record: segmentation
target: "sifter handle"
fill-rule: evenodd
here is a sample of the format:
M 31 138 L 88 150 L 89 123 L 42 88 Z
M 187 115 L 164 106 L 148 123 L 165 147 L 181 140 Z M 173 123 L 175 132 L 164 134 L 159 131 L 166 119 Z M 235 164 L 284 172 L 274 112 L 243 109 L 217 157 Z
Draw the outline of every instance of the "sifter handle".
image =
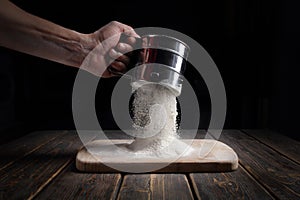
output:
M 139 57 L 140 50 L 142 47 L 142 39 L 140 38 L 135 37 L 136 41 L 133 47 L 134 50 L 123 55 L 127 55 L 130 59 L 130 61 L 127 67 L 128 69 L 128 70 L 133 68 L 137 62 Z M 117 70 L 110 66 L 108 66 L 107 70 L 111 73 L 118 76 L 125 76 L 131 79 L 131 76 L 129 75 L 124 74 L 124 73 Z M 129 36 L 123 33 L 120 36 L 119 42 L 117 43 L 127 43 L 127 41 L 128 37 L 132 37 L 133 36 Z

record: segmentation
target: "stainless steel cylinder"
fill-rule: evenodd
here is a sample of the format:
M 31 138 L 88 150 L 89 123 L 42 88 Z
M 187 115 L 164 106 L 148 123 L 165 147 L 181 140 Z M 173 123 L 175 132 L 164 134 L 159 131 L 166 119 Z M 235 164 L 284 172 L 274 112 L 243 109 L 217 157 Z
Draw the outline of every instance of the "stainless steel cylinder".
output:
M 135 88 L 139 87 L 144 84 L 151 83 L 157 83 L 165 86 L 172 90 L 175 95 L 178 96 L 180 95 L 183 81 L 182 76 L 185 70 L 187 57 L 190 50 L 188 46 L 183 42 L 173 37 L 162 35 L 145 35 L 141 37 L 142 43 L 142 47 L 139 53 L 138 58 L 133 71 L 132 78 L 132 87 Z

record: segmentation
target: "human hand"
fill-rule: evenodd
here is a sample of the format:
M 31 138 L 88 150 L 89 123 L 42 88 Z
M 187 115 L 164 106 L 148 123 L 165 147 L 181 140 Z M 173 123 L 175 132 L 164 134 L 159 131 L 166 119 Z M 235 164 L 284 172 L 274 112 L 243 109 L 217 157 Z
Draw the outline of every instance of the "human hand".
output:
M 129 26 L 116 21 L 112 21 L 95 32 L 88 35 L 89 39 L 95 46 L 87 55 L 81 64 L 80 68 L 85 70 L 95 75 L 100 76 L 106 78 L 115 76 L 107 69 L 109 65 L 115 71 L 124 72 L 126 69 L 126 65 L 128 65 L 130 61 L 129 57 L 124 54 L 131 51 L 132 51 L 137 37 L 139 37 L 135 32 L 132 27 Z M 125 42 L 123 41 L 119 42 L 121 34 L 125 34 L 128 36 Z

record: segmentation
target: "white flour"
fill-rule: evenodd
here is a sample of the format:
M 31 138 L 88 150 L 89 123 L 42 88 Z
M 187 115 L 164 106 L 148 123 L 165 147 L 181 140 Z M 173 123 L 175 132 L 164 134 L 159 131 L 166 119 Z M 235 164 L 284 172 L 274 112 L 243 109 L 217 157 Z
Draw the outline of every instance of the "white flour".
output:
M 94 155 L 100 156 L 100 160 L 103 162 L 110 162 L 113 155 L 114 156 L 118 156 L 123 159 L 136 161 L 136 159 L 145 158 L 151 163 L 151 161 L 158 162 L 157 159 L 162 159 L 166 162 L 172 162 L 183 156 L 189 156 L 194 150 L 188 142 L 180 140 L 177 131 L 177 125 L 176 121 L 177 111 L 177 107 L 176 96 L 167 88 L 161 85 L 155 84 L 147 84 L 135 90 L 135 94 L 133 102 L 133 119 L 135 132 L 130 134 L 136 137 L 133 142 L 116 144 L 100 145 L 91 144 L 88 151 Z
M 181 150 L 187 146 L 178 140 L 176 118 L 177 114 L 176 97 L 168 88 L 158 84 L 146 84 L 136 90 L 133 103 L 133 117 L 135 132 L 134 134 L 136 138 L 134 142 L 127 146 L 128 149 L 139 154 L 149 154 L 159 156 L 168 154 L 171 155 L 177 154 L 177 150 Z

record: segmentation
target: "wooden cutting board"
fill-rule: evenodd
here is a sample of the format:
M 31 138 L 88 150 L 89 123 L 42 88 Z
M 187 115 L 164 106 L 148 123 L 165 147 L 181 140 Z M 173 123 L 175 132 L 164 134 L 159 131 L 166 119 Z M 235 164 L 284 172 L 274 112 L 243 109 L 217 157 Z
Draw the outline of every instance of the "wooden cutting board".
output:
M 87 145 L 89 151 L 84 147 L 77 153 L 76 160 L 76 166 L 79 171 L 88 172 L 129 172 L 133 173 L 158 172 L 171 172 L 169 173 L 184 172 L 188 173 L 195 172 L 223 172 L 236 170 L 238 167 L 238 157 L 234 150 L 224 143 L 215 140 L 201 139 L 197 139 L 193 140 L 179 140 L 189 144 L 195 150 L 187 154 L 176 157 L 178 158 L 158 157 L 140 156 L 136 157 L 125 153 L 118 154 L 113 146 L 121 146 L 125 144 L 130 144 L 133 140 L 96 140 Z

